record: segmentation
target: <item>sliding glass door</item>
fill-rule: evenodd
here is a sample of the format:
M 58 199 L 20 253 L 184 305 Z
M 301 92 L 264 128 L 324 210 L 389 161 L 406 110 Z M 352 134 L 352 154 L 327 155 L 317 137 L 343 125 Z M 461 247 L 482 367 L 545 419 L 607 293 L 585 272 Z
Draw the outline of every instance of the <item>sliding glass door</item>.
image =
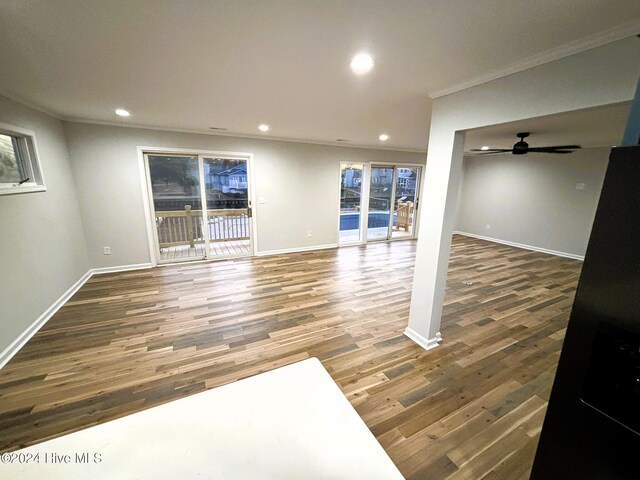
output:
M 339 221 L 339 244 L 359 243 L 361 240 L 362 189 L 363 173 L 363 165 L 341 164 L 340 214 Z
M 417 201 L 417 193 L 420 180 L 420 167 L 397 167 L 395 170 L 393 227 L 391 231 L 391 239 L 414 237 L 414 220 Z
M 248 183 L 247 160 L 242 159 L 203 157 L 204 180 L 206 195 L 207 224 L 208 228 L 209 245 L 208 256 L 241 255 L 250 253 L 250 234 L 251 224 L 250 219 L 251 213 L 248 195 Z
M 370 176 L 369 199 L 367 230 L 367 240 L 386 240 L 390 237 L 391 216 L 393 204 L 394 192 L 394 166 L 372 166 Z
M 417 217 L 418 195 L 421 178 L 421 166 L 381 165 L 363 165 L 341 164 L 341 172 L 339 238 L 340 245 L 382 240 L 409 238 L 415 238 L 415 221 Z
M 147 159 L 156 230 L 158 259 L 163 263 L 177 261 L 205 259 L 206 254 L 203 227 L 201 181 L 198 156 L 164 155 L 148 155 Z
M 251 211 L 248 191 L 247 158 L 228 158 L 197 155 L 145 154 L 148 171 L 148 181 L 152 202 L 152 214 L 155 221 L 155 234 L 158 263 L 168 263 L 251 254 Z

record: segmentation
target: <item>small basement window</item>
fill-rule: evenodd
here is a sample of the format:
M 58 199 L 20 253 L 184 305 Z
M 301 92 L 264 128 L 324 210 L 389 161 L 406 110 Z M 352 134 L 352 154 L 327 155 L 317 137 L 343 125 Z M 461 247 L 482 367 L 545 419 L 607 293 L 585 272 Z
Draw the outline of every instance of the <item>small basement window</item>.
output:
M 24 129 L 0 123 L 0 195 L 44 191 L 46 190 L 37 152 L 34 133 Z

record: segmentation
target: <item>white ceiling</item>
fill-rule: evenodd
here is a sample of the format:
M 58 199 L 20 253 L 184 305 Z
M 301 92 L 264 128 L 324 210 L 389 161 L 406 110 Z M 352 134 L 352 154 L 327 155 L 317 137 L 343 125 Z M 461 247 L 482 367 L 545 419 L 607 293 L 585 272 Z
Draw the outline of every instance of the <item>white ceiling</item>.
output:
M 584 148 L 595 147 L 611 147 L 620 143 L 622 139 L 630 111 L 631 101 L 604 107 L 594 108 L 545 116 L 514 122 L 490 126 L 467 131 L 465 138 L 465 152 L 487 145 L 491 148 L 511 148 L 519 139 L 515 136 L 519 132 L 531 132 L 530 138 L 525 139 L 531 147 L 577 144 Z
M 0 93 L 68 119 L 150 126 L 168 129 L 211 132 L 208 127 L 225 127 L 229 134 L 263 136 L 328 143 L 344 137 L 350 144 L 425 151 L 433 96 L 640 31 L 640 1 L 634 0 L 421 0 L 293 0 L 165 1 L 141 0 L 92 0 L 72 1 L 0 0 Z M 376 59 L 375 70 L 365 77 L 355 77 L 347 67 L 351 56 L 365 49 Z M 124 120 L 113 115 L 115 107 L 129 108 L 133 116 Z M 261 122 L 272 125 L 269 134 L 260 134 L 256 128 Z M 377 138 L 383 131 L 392 137 L 383 145 Z

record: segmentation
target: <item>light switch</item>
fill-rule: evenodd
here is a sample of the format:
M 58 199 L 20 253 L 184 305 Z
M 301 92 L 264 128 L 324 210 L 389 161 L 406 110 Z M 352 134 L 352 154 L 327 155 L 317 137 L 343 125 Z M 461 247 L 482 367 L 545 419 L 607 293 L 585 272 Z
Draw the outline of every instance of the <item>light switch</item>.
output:
M 259 197 L 258 199 L 258 203 L 261 204 L 265 204 L 266 202 L 266 201 L 265 197 Z

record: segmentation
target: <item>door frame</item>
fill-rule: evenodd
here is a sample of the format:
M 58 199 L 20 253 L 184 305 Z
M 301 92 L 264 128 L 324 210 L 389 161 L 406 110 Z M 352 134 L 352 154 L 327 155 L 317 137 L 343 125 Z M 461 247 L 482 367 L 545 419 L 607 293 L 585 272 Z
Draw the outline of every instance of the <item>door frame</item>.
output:
M 419 232 L 419 217 L 418 212 L 420 207 L 420 198 L 422 194 L 423 184 L 424 164 L 377 162 L 342 161 L 338 163 L 338 181 L 341 182 L 342 178 L 341 174 L 343 165 L 363 165 L 363 175 L 361 201 L 361 209 L 360 228 L 361 234 L 359 242 L 340 243 L 340 223 L 338 220 L 337 243 L 338 246 L 345 246 L 363 245 L 369 243 L 394 241 L 410 239 L 417 239 Z M 368 211 L 370 192 L 371 170 L 373 167 L 394 168 L 393 179 L 392 196 L 393 204 L 390 213 L 389 233 L 386 239 L 367 240 Z M 396 187 L 397 169 L 402 167 L 411 168 L 419 168 L 418 178 L 416 188 L 413 226 L 411 235 L 400 238 L 393 238 L 391 234 L 393 226 L 392 223 L 393 208 L 395 208 L 395 193 Z M 337 210 L 339 220 L 340 216 L 341 191 L 338 187 Z
M 149 167 L 146 158 L 146 154 L 187 155 L 198 157 L 199 169 L 204 157 L 214 157 L 247 160 L 248 192 L 248 202 L 251 209 L 249 254 L 245 255 L 232 255 L 219 258 L 206 257 L 202 259 L 170 263 L 188 263 L 221 260 L 246 256 L 255 256 L 258 236 L 254 178 L 254 157 L 252 153 L 211 150 L 150 146 L 137 146 L 138 161 L 143 205 L 144 211 L 150 259 L 154 267 L 168 264 L 160 263 L 157 231 L 152 213 L 153 205 L 153 193 L 151 188 Z M 203 188 L 204 179 L 201 171 L 200 177 L 201 193 L 206 192 Z M 206 205 L 203 205 L 203 213 L 206 213 Z M 206 242 L 208 254 L 209 242 Z

